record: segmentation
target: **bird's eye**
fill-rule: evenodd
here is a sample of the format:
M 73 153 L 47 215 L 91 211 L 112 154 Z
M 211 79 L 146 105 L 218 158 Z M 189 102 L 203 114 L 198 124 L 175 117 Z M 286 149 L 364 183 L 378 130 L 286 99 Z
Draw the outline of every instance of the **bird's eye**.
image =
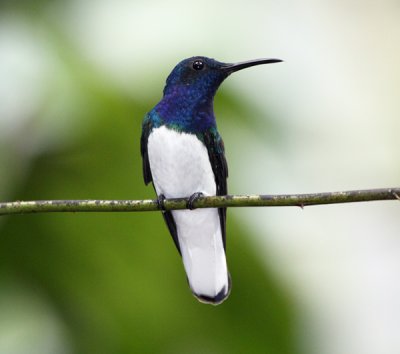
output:
M 194 61 L 192 66 L 194 70 L 197 70 L 198 71 L 203 69 L 204 68 L 204 64 L 203 61 L 199 60 L 195 60 L 197 61 Z

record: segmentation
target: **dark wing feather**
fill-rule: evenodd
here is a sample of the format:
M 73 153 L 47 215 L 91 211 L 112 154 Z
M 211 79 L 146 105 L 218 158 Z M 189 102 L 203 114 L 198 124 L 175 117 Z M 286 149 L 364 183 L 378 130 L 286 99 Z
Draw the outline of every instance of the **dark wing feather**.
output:
M 203 134 L 204 142 L 207 148 L 210 161 L 215 178 L 217 190 L 217 195 L 227 195 L 227 186 L 228 168 L 225 156 L 224 148 L 224 144 L 222 139 L 216 130 L 212 130 L 214 131 L 209 131 Z M 224 247 L 226 250 L 226 208 L 218 208 L 220 218 L 221 228 L 222 235 Z
M 147 146 L 148 142 L 148 138 L 153 128 L 153 124 L 149 114 L 144 118 L 142 127 L 141 144 L 142 165 L 143 169 L 143 173 L 144 181 L 146 185 L 152 181 L 152 177 L 148 155 L 148 151 Z M 170 211 L 163 211 L 162 214 L 171 235 L 179 253 L 181 253 L 177 234 L 177 230 L 175 221 Z
M 150 182 L 152 181 L 152 177 L 148 156 L 148 152 L 147 148 L 148 138 L 150 134 L 153 127 L 153 125 L 149 115 L 146 115 L 143 122 L 142 126 L 141 145 L 142 164 L 144 181 L 146 185 Z
M 180 255 L 181 253 L 177 231 L 176 224 L 172 214 L 171 211 L 163 211 L 162 214 L 165 221 L 167 225 L 169 231 L 173 239 L 175 245 Z

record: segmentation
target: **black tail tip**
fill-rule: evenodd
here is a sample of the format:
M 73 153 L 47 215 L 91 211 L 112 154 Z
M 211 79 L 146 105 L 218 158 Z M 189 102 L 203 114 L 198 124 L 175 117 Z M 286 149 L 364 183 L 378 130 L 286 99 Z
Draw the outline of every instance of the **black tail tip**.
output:
M 207 304 L 218 305 L 225 301 L 229 296 L 231 291 L 231 278 L 229 272 L 228 274 L 228 289 L 224 286 L 221 290 L 216 296 L 212 297 L 205 295 L 197 294 L 193 292 L 193 295 L 201 302 Z

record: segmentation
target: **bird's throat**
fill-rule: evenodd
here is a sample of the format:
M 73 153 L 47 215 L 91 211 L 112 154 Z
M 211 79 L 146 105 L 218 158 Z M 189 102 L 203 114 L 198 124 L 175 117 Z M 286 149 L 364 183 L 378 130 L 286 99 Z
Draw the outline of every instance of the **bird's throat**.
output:
M 196 94 L 190 91 L 184 92 L 173 92 L 165 96 L 155 108 L 157 112 L 162 118 L 165 124 L 173 129 L 190 133 L 197 134 L 205 131 L 216 126 L 215 116 L 213 110 L 213 96 Z

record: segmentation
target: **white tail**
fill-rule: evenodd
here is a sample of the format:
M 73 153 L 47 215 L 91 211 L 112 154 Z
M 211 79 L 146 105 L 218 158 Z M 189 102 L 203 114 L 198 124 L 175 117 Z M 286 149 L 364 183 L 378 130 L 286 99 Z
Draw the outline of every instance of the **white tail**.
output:
M 173 211 L 173 215 L 177 226 L 177 232 L 183 261 L 189 284 L 193 293 L 200 301 L 214 304 L 218 304 L 225 300 L 229 294 L 230 290 L 230 281 L 223 244 L 218 209 L 199 209 L 197 210 L 191 210 Z

